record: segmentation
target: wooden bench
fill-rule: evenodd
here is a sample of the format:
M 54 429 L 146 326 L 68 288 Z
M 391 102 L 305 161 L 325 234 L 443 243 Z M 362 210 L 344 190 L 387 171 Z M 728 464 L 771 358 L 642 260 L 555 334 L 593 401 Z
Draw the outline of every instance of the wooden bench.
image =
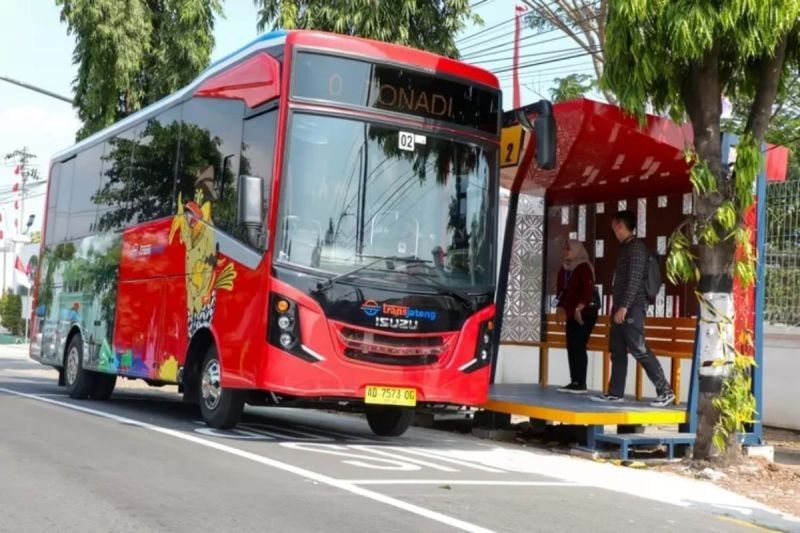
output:
M 671 359 L 670 374 L 670 381 L 676 396 L 675 404 L 680 403 L 681 369 L 681 359 L 693 359 L 696 327 L 696 318 L 688 317 L 675 318 L 647 317 L 645 323 L 645 334 L 646 342 L 656 356 L 667 357 Z M 540 348 L 539 370 L 540 384 L 544 386 L 548 385 L 549 363 L 549 348 L 566 349 L 565 324 L 557 323 L 555 314 L 548 314 L 543 325 L 542 341 L 532 344 Z M 600 352 L 603 356 L 603 391 L 607 392 L 610 373 L 611 358 L 609 350 L 610 316 L 599 316 L 586 349 L 591 352 Z M 641 365 L 636 363 L 636 398 L 640 401 L 643 397 L 643 370 Z

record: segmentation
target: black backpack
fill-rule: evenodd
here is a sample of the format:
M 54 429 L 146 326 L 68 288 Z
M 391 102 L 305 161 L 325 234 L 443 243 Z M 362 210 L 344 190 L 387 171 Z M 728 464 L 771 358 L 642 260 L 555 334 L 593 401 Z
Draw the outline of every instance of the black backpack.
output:
M 661 288 L 662 282 L 660 263 L 660 258 L 657 252 L 652 250 L 648 250 L 643 283 L 645 294 L 650 303 L 654 303 L 655 300 Z

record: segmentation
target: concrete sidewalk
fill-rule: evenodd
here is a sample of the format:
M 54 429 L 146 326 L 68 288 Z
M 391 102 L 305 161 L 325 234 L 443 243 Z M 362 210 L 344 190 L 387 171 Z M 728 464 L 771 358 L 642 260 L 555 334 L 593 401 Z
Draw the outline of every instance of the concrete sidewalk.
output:
M 0 359 L 29 359 L 29 344 L 25 343 L 26 344 L 12 344 L 0 345 Z

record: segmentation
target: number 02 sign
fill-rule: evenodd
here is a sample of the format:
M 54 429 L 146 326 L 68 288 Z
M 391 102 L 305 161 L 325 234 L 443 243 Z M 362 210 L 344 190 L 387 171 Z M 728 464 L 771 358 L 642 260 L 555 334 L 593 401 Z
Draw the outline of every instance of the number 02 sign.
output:
M 413 133 L 400 131 L 398 137 L 398 146 L 400 150 L 410 151 L 414 151 L 415 147 L 415 136 Z

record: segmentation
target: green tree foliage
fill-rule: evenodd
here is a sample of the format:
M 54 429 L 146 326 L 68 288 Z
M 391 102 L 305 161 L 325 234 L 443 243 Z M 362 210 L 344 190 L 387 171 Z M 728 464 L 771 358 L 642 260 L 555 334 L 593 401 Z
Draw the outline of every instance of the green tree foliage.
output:
M 584 74 L 571 74 L 561 78 L 555 78 L 553 82 L 557 85 L 550 89 L 550 95 L 552 100 L 556 103 L 583 97 L 587 93 L 595 86 L 595 82 L 592 80 L 592 76 Z
M 74 83 L 75 99 L 79 116 L 85 125 L 78 131 L 78 139 L 84 138 L 135 111 L 158 100 L 186 84 L 207 66 L 214 45 L 213 32 L 215 17 L 222 14 L 221 0 L 56 0 L 56 4 L 61 7 L 61 19 L 67 24 L 68 32 L 77 38 L 73 58 L 78 67 L 78 74 Z
M 290 29 L 313 29 L 351 35 L 414 47 L 453 57 L 459 56 L 454 37 L 471 22 L 480 23 L 482 19 L 471 11 L 469 0 L 394 0 L 390 1 L 368 0 L 253 0 L 259 8 L 258 26 L 261 31 L 268 27 Z
M 691 174 L 695 200 L 695 214 L 673 235 L 667 271 L 672 280 L 698 280 L 704 292 L 730 293 L 734 275 L 744 284 L 754 282 L 754 255 L 742 217 L 753 202 L 753 184 L 763 160 L 758 148 L 764 139 L 779 90 L 787 80 L 783 73 L 797 68 L 800 58 L 800 3 L 796 0 L 610 0 L 605 46 L 606 65 L 601 85 L 614 92 L 623 106 L 642 115 L 648 104 L 678 120 L 691 119 L 695 143 L 688 155 L 694 163 Z M 738 385 L 725 384 L 720 390 L 701 390 L 696 457 L 705 458 L 713 456 L 712 441 L 734 451 L 735 436 L 752 405 L 752 396 L 742 394 L 741 380 Z M 721 138 L 721 95 L 725 93 L 744 103 L 746 118 L 734 168 L 723 168 Z M 728 376 L 748 376 L 735 370 L 743 366 L 721 343 L 715 362 L 729 369 Z M 708 300 L 701 297 L 701 306 L 713 317 L 716 310 L 707 305 Z M 730 331 L 732 320 L 719 321 L 720 329 Z M 700 244 L 693 246 L 689 234 L 693 231 Z M 737 411 L 720 413 L 720 408 Z
M 787 147 L 789 151 L 789 163 L 786 183 L 769 184 L 767 198 L 767 218 L 768 232 L 766 238 L 766 273 L 765 320 L 774 320 L 780 323 L 800 324 L 800 308 L 796 307 L 794 295 L 800 294 L 800 269 L 796 266 L 800 257 L 800 195 L 796 193 L 800 184 L 800 72 L 795 72 L 783 85 L 779 93 L 766 136 L 767 142 Z M 733 101 L 733 116 L 724 123 L 725 130 L 742 132 L 747 116 L 747 100 L 739 98 Z
M 2 324 L 12 335 L 19 336 L 23 331 L 24 322 L 21 316 L 22 305 L 20 296 L 8 291 L 0 300 L 0 317 Z

